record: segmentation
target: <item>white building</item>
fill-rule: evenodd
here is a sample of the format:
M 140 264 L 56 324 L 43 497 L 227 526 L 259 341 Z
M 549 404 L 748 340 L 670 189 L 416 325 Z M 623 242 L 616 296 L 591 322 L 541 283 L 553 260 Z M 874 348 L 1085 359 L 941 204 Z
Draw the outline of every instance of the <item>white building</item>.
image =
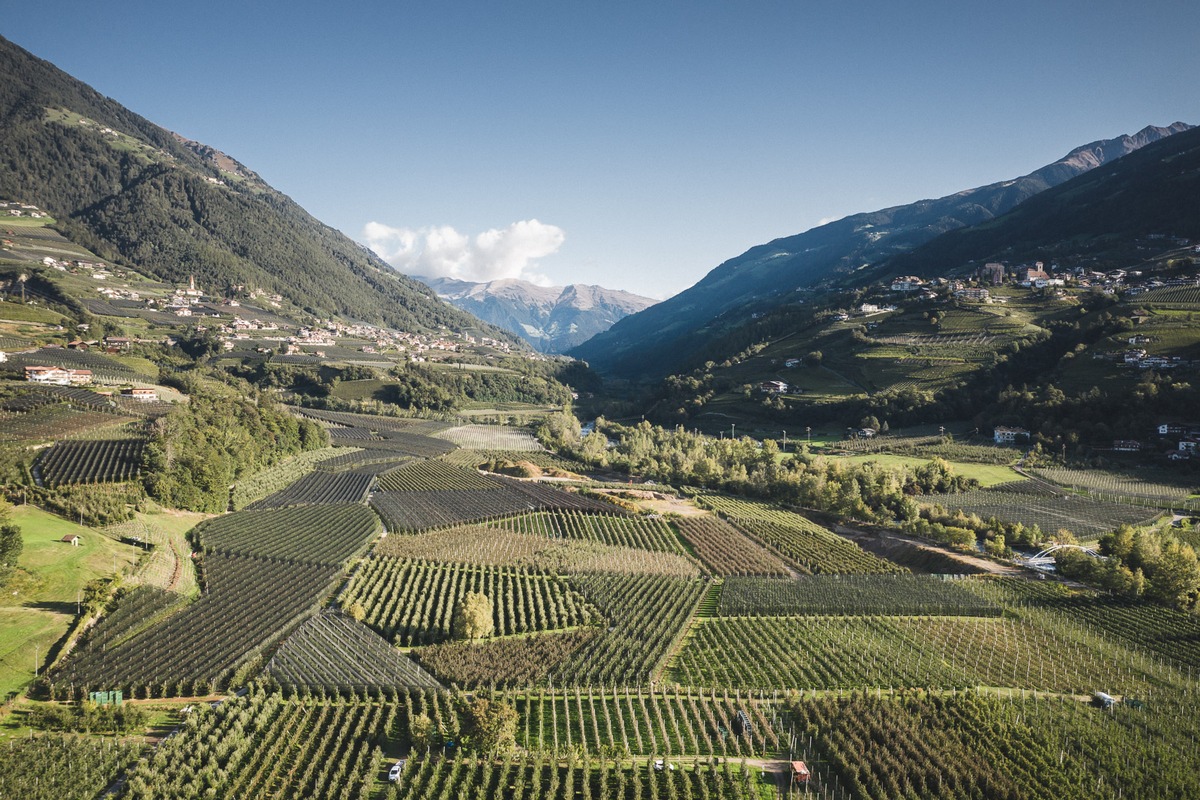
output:
M 1030 431 L 1017 427 L 1009 427 L 999 426 L 994 429 L 994 441 L 997 443 L 1013 443 L 1021 439 L 1028 441 L 1030 437 Z

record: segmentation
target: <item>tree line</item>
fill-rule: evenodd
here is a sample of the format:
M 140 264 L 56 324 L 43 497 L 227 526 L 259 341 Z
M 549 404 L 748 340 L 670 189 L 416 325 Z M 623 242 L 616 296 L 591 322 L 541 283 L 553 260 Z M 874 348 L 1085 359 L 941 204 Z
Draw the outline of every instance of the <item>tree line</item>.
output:
M 941 458 L 915 468 L 884 466 L 874 463 L 854 463 L 811 455 L 806 446 L 785 455 L 775 440 L 759 442 L 748 437 L 717 439 L 680 428 L 669 429 L 644 421 L 629 427 L 599 418 L 593 431 L 580 440 L 573 453 L 589 464 L 612 468 L 665 483 L 701 487 L 768 499 L 782 504 L 808 507 L 844 518 L 873 522 L 919 519 L 920 508 L 914 497 L 925 494 L 964 491 L 978 487 L 978 481 L 955 474 L 950 464 Z M 609 448 L 609 438 L 616 440 L 616 447 Z
M 152 498 L 170 507 L 217 514 L 228 509 L 229 487 L 241 477 L 260 470 L 291 454 L 327 446 L 328 436 L 318 423 L 294 417 L 280 404 L 243 381 L 231 378 L 219 379 L 220 373 L 178 373 L 169 381 L 189 396 L 189 403 L 177 405 L 168 415 L 155 421 L 143 457 L 144 488 Z

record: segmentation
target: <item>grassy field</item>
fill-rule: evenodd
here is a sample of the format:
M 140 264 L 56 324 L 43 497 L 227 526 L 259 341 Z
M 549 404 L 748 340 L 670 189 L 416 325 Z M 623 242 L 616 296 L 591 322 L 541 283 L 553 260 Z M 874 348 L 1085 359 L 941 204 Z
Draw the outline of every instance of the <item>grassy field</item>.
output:
M 128 579 L 128 583 L 146 584 L 187 596 L 196 595 L 199 590 L 195 566 L 191 559 L 192 548 L 185 534 L 193 527 L 212 516 L 193 512 L 173 510 L 164 510 L 157 512 L 138 512 L 133 520 L 107 528 L 106 533 L 113 538 L 136 537 L 153 544 L 155 549 L 140 562 L 134 575 Z
M 35 648 L 38 652 L 39 668 L 45 664 L 46 653 L 65 635 L 75 617 L 77 594 L 89 581 L 129 568 L 141 554 L 137 548 L 118 543 L 89 528 L 80 526 L 31 506 L 14 508 L 12 519 L 22 530 L 24 545 L 18 571 L 0 598 L 0 696 L 19 689 L 32 680 Z M 65 534 L 79 534 L 83 543 L 77 547 L 59 541 Z
M 484 364 L 433 362 L 429 362 L 429 367 L 441 370 L 456 371 L 491 372 L 513 374 L 519 374 L 517 371 L 496 365 Z
M 345 400 L 358 400 L 379 399 L 378 395 L 390 382 L 377 379 L 364 379 L 362 380 L 343 381 L 336 386 L 331 393 L 334 397 Z
M 0 301 L 0 319 L 21 322 L 30 322 L 52 324 L 58 324 L 65 318 L 60 314 L 40 306 L 24 304 L 17 302 Z
M 960 462 L 950 462 L 955 474 L 978 480 L 983 488 L 1027 479 L 1007 466 Z M 848 462 L 861 463 L 872 461 L 885 466 L 898 466 L 917 467 L 927 464 L 930 459 L 917 457 L 886 454 L 866 454 L 842 457 Z
M 56 221 L 52 217 L 44 216 L 39 218 L 29 217 L 15 217 L 5 216 L 0 219 L 0 228 L 41 228 Z

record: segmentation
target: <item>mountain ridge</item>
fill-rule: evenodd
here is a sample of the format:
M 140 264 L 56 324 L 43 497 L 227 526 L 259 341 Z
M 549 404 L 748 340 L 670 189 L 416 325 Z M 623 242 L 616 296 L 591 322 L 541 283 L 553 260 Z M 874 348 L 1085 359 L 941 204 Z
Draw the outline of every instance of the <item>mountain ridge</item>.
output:
M 630 314 L 648 307 L 657 301 L 628 292 L 589 284 L 571 284 L 564 286 L 542 286 L 517 279 L 502 279 L 486 282 L 463 281 L 450 278 L 416 277 L 434 290 L 440 298 L 484 321 L 516 334 L 542 352 L 560 353 L 585 341 Z
M 479 321 L 441 301 L 424 285 L 398 274 L 372 252 L 312 216 L 290 198 L 268 185 L 254 172 L 219 150 L 158 126 L 0 36 L 0 72 L 7 77 L 0 87 L 0 196 L 26 200 L 52 213 L 62 233 L 99 256 L 172 283 L 186 282 L 190 276 L 229 293 L 240 285 L 279 294 L 316 317 L 333 315 L 415 331 L 431 331 L 443 326 L 460 331 L 481 331 Z M 513 336 L 483 325 L 486 334 L 515 342 Z
M 1200 237 L 1200 221 L 1190 200 L 1200 187 L 1200 128 L 1174 134 L 1169 141 L 1157 140 L 1119 160 L 1113 160 L 1029 199 L 1004 215 L 979 225 L 952 231 L 884 264 L 886 271 L 896 274 L 911 271 L 940 274 L 988 259 L 1014 260 L 1056 257 L 1060 251 L 1076 256 L 1109 248 L 1115 240 L 1157 235 Z
M 602 372 L 633 377 L 657 377 L 669 373 L 688 353 L 695 352 L 720 322 L 721 315 L 758 302 L 767 310 L 795 291 L 807 289 L 836 274 L 848 274 L 910 250 L 945 233 L 996 218 L 1036 194 L 1161 139 L 1193 127 L 1179 122 L 1163 127 L 1147 126 L 1134 134 L 1091 142 L 1071 150 L 1063 157 L 1024 176 L 954 193 L 943 197 L 851 215 L 792 236 L 779 238 L 755 247 L 717 266 L 689 289 L 641 313 L 629 317 L 570 352 Z

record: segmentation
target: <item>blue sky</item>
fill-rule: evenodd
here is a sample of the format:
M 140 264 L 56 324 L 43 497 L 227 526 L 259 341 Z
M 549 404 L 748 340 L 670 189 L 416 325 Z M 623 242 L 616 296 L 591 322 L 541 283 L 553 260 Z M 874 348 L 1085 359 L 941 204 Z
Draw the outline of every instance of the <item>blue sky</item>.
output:
M 1081 144 L 1179 120 L 1200 124 L 1200 6 L 1183 2 L 700 2 L 462 2 L 322 4 L 305 2 L 68 2 L 5 2 L 0 33 L 159 124 L 223 150 L 252 168 L 321 219 L 360 241 L 369 240 L 404 269 L 478 278 L 520 276 L 558 283 L 587 281 L 662 298 L 689 286 L 719 263 L 753 246 L 849 214 L 933 197 L 1027 173 Z

